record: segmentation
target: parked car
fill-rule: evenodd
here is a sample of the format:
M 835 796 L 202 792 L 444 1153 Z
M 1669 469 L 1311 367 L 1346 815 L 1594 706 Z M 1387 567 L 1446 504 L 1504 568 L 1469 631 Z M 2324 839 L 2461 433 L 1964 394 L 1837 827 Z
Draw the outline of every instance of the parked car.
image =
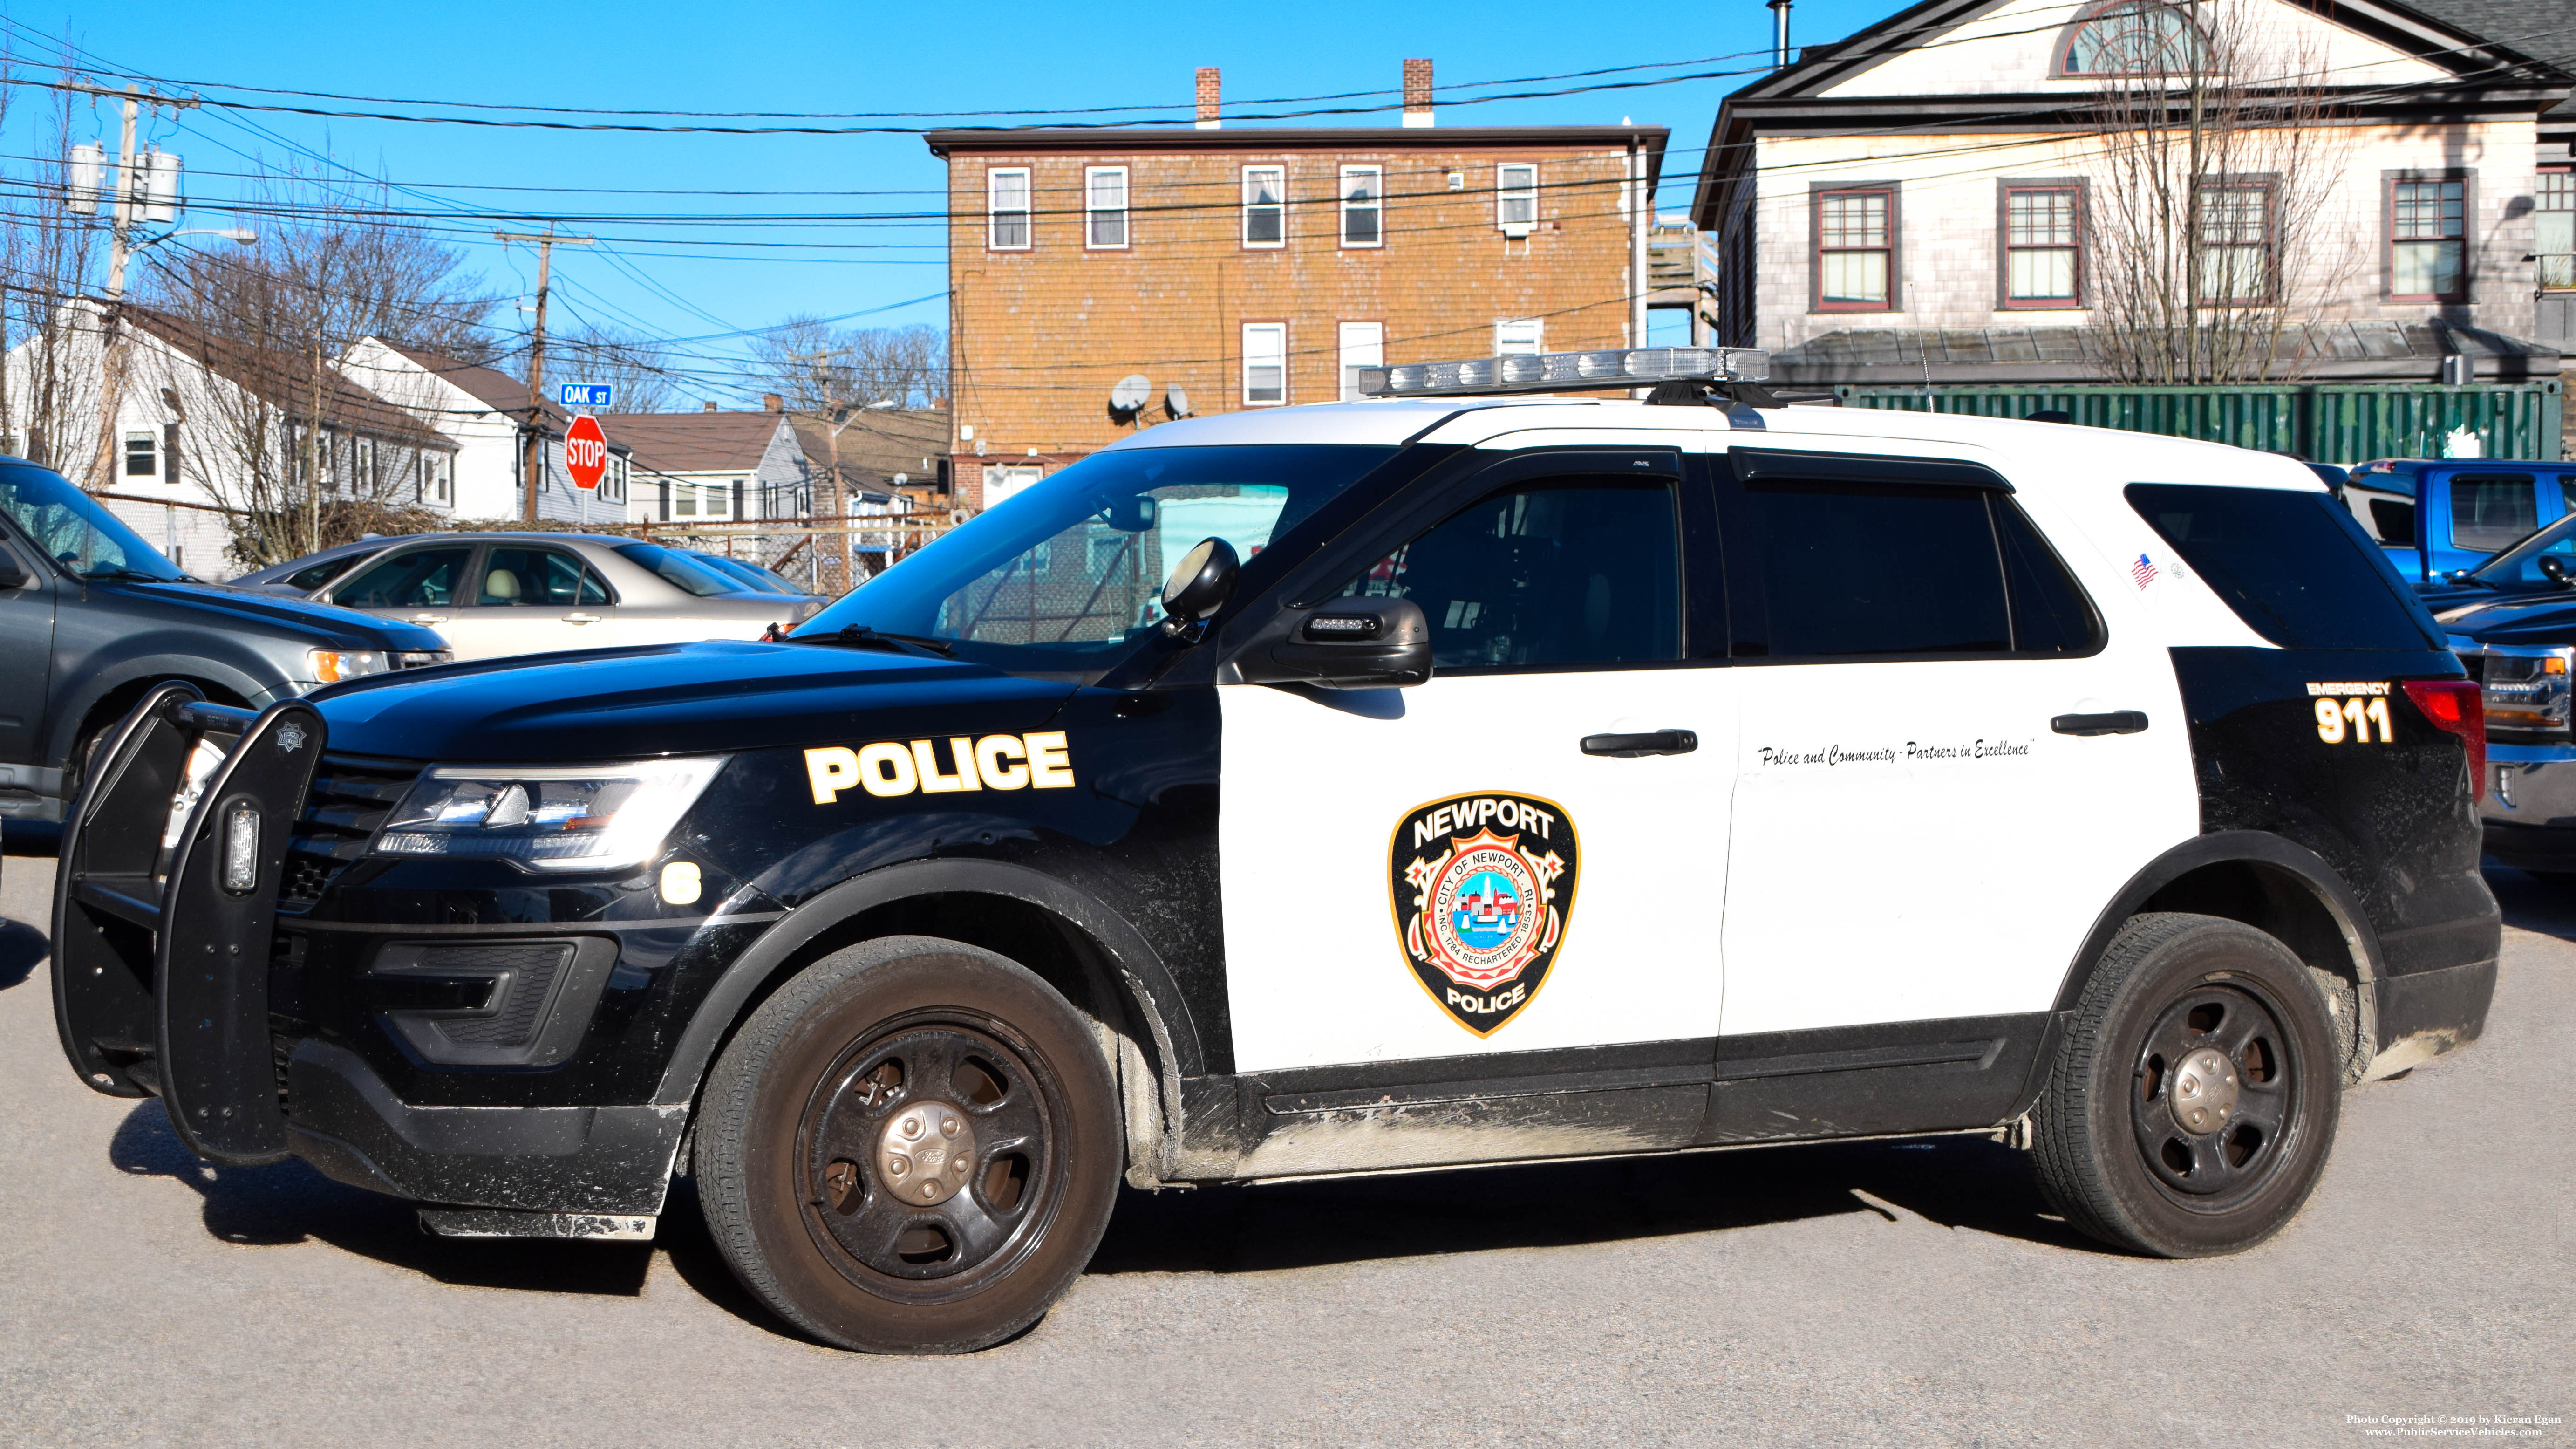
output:
M 451 657 L 443 640 L 423 627 L 191 578 L 60 474 L 0 457 L 0 682 L 0 820 L 60 822 L 97 744 L 149 690 L 166 681 L 184 681 L 210 700 L 257 710 L 335 681 L 444 662 Z
M 301 592 L 304 597 L 438 630 L 462 661 L 575 649 L 758 637 L 769 624 L 791 625 L 818 613 L 825 601 L 809 593 L 768 593 L 694 552 L 612 536 L 500 532 L 427 534 L 344 545 L 237 579 L 250 586 Z
M 2392 564 L 2410 583 L 2429 584 L 2480 566 L 2540 528 L 2568 515 L 2576 495 L 2576 462 L 2456 459 L 2448 460 L 2379 460 L 2353 468 L 2344 490 L 2345 505 L 2388 552 Z M 2536 555 L 2523 563 L 2533 581 L 2540 580 Z M 2553 551 L 2565 556 L 2571 549 L 2562 545 Z
M 2480 1036 L 2496 980 L 2501 918 L 2479 870 L 2480 697 L 2430 618 L 2314 476 L 2291 460 L 2184 440 L 1986 418 L 1727 403 L 1698 348 L 1364 368 L 1362 385 L 1423 397 L 1240 412 L 1155 426 L 1052 474 L 850 593 L 782 641 L 699 643 L 362 681 L 252 717 L 169 693 L 137 705 L 103 769 L 136 768 L 64 850 L 54 964 L 67 1061 L 94 1091 L 160 1095 L 184 1144 L 219 1164 L 303 1157 L 325 1176 L 413 1200 L 432 1232 L 647 1239 L 680 1172 L 745 1290 L 822 1342 L 888 1351 L 967 1351 L 1025 1330 L 1079 1277 L 1126 1185 L 1153 1188 L 1919 1133 L 1974 1133 L 2029 1150 L 2045 1198 L 2070 1227 L 2142 1254 L 2190 1258 L 2249 1248 L 2289 1226 L 2323 1174 L 2347 1085 L 2401 1074 Z M 1660 383 L 1649 402 L 1495 398 L 1507 367 L 1520 378 Z M 197 807 L 174 812 L 167 781 L 209 733 L 231 740 Z M 207 952 L 207 970 L 151 972 L 153 939 Z

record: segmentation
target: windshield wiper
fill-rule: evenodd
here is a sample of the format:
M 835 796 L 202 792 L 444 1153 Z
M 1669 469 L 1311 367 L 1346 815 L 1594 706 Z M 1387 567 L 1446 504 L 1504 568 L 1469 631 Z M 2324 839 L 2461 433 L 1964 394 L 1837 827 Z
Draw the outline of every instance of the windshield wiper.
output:
M 953 645 L 948 641 L 930 637 L 879 631 L 864 625 L 849 625 L 835 632 L 817 635 L 788 635 L 788 642 L 833 644 L 845 647 L 876 648 L 896 652 L 917 648 L 942 657 L 953 657 Z
M 85 580 L 137 580 L 153 582 L 174 582 L 179 581 L 121 565 L 110 565 L 83 571 L 79 575 Z

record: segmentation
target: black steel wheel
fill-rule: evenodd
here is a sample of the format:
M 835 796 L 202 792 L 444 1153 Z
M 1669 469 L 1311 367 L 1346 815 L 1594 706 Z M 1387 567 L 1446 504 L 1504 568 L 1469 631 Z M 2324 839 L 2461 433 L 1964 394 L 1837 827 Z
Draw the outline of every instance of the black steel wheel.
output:
M 2338 1120 L 2341 1060 L 2327 1003 L 2313 973 L 2276 938 L 2235 921 L 2179 912 L 2135 917 L 2115 938 L 2090 980 L 2033 1114 L 2033 1159 L 2043 1191 L 2071 1225 L 2108 1243 L 2163 1257 L 2205 1256 L 2241 1250 L 2278 1233 L 2306 1202 L 2327 1157 Z
M 896 936 L 842 950 L 800 973 L 750 1017 L 711 1070 L 699 1127 L 696 1168 L 710 1229 L 741 1280 L 787 1320 L 832 1344 L 877 1352 L 962 1353 L 1026 1329 L 1072 1284 L 1098 1243 L 1114 1199 L 1121 1148 L 1113 1085 L 1088 1021 L 1047 984 L 1007 958 L 950 940 Z

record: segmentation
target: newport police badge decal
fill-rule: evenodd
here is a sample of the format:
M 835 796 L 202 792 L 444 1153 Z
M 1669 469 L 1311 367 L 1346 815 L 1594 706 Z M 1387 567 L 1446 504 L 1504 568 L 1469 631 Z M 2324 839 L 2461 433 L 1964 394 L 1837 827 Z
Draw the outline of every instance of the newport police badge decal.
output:
M 1426 992 L 1462 1025 L 1482 1038 L 1502 1028 L 1536 996 L 1561 947 L 1574 903 L 1578 847 L 1574 825 L 1561 805 L 1539 797 L 1474 792 L 1433 801 L 1408 812 L 1396 829 L 1390 848 L 1390 880 L 1395 923 L 1409 965 Z

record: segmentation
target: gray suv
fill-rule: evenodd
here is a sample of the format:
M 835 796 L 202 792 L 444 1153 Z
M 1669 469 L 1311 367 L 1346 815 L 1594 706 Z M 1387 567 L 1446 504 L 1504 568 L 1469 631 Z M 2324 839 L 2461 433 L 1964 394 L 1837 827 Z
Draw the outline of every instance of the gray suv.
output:
M 91 750 L 155 683 L 190 680 L 211 699 L 256 709 L 345 678 L 448 661 L 446 641 L 426 628 L 192 579 L 61 475 L 17 460 L 0 458 L 0 821 L 60 822 Z

